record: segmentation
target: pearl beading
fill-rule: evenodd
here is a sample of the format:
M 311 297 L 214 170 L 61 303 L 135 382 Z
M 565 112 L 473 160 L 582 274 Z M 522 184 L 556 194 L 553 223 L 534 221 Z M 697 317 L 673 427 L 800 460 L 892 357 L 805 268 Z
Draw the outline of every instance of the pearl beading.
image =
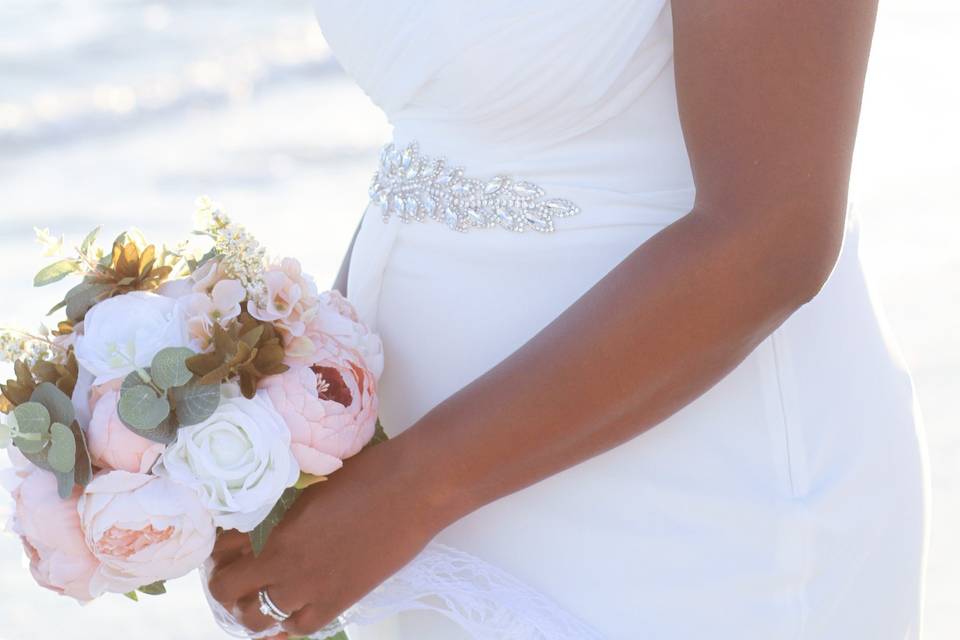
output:
M 382 148 L 379 167 L 373 177 L 369 192 L 371 201 L 381 206 L 384 223 L 394 214 L 403 222 L 436 220 L 457 231 L 465 232 L 472 228 L 490 228 L 498 226 L 510 231 L 521 232 L 528 229 L 544 232 L 554 232 L 554 219 L 571 216 L 580 212 L 580 208 L 568 200 L 557 198 L 546 199 L 543 188 L 526 181 L 515 181 L 510 176 L 498 175 L 488 180 L 481 180 L 465 177 L 463 169 L 448 166 L 444 158 L 431 158 L 420 153 L 418 144 L 415 140 L 401 150 L 391 143 Z

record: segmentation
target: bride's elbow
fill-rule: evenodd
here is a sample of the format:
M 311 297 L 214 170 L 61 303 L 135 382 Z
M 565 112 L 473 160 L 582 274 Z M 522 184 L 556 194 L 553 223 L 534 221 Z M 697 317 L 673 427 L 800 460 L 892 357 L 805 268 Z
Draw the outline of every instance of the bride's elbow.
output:
M 784 277 L 789 283 L 788 287 L 793 297 L 795 305 L 799 307 L 812 301 L 823 289 L 838 263 L 843 241 L 844 219 L 842 215 L 821 215 L 804 225 L 795 224 L 780 235 L 784 240 L 780 245 L 780 251 L 773 254 L 772 259 L 778 261 L 784 268 Z

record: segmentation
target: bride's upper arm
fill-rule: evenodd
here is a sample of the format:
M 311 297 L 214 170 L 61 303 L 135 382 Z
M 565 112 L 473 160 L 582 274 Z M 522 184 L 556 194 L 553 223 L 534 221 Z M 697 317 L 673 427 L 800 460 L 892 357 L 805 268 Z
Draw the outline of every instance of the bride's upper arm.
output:
M 799 251 L 824 250 L 824 262 L 832 266 L 831 254 L 839 249 L 850 167 L 866 68 L 878 0 L 672 0 L 676 81 L 679 112 L 697 191 L 697 210 L 752 225 L 776 215 L 794 221 Z

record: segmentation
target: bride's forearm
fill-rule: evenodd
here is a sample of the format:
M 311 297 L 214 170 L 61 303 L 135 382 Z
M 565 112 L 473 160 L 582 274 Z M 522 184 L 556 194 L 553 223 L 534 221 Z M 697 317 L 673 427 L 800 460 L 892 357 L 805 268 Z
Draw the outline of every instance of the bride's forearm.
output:
M 787 210 L 739 217 L 750 224 L 725 222 L 723 217 L 694 211 L 646 241 L 557 318 L 505 360 L 441 403 L 389 444 L 402 468 L 400 475 L 443 526 L 489 502 L 534 483 L 611 448 L 656 425 L 713 386 L 793 312 L 818 291 L 836 259 L 839 244 L 823 243 L 815 233 L 806 238 L 794 225 L 800 215 Z
M 736 366 L 789 315 L 818 292 L 834 266 L 841 247 L 852 153 L 877 0 L 788 2 L 742 0 L 734 12 L 717 10 L 715 1 L 675 0 L 672 5 L 678 109 L 696 188 L 694 210 L 643 243 L 562 314 L 508 358 L 441 403 L 387 445 L 399 480 L 442 524 L 609 449 L 653 427 L 705 392 Z

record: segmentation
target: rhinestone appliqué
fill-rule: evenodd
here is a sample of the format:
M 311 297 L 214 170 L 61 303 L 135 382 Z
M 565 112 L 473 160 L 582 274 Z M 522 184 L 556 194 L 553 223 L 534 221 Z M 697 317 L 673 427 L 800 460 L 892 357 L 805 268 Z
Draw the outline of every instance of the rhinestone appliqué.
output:
M 414 141 L 400 150 L 391 142 L 382 149 L 379 167 L 373 177 L 369 191 L 371 201 L 382 207 L 384 223 L 394 214 L 403 222 L 435 220 L 463 233 L 472 228 L 490 228 L 498 226 L 511 231 L 521 232 L 528 229 L 544 232 L 554 232 L 554 219 L 571 216 L 580 212 L 580 208 L 568 200 L 557 198 L 545 198 L 545 191 L 537 185 L 501 174 L 485 181 L 466 177 L 462 168 L 449 166 L 444 158 L 431 158 L 420 154 L 418 142 Z

